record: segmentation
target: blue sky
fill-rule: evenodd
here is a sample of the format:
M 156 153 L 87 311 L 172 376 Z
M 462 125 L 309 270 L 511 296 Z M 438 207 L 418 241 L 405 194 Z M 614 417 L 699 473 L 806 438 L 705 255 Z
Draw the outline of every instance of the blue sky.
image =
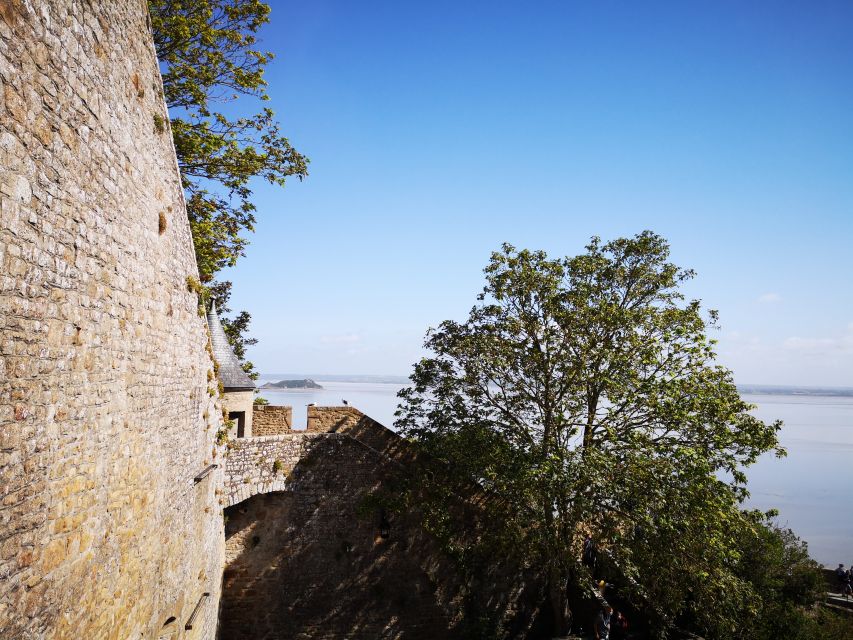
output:
M 447 318 L 463 319 L 482 285 L 482 267 L 502 241 L 559 255 L 579 253 L 593 234 L 607 239 L 651 229 L 671 240 L 674 261 L 699 272 L 687 292 L 721 313 L 720 358 L 742 383 L 853 386 L 853 256 L 853 4 L 846 2 L 617 3 L 613 2 L 285 2 L 273 0 L 272 22 L 263 33 L 263 46 L 278 54 L 267 73 L 271 103 L 292 143 L 311 158 L 310 176 L 283 189 L 257 184 L 258 224 L 246 257 L 225 275 L 236 284 L 232 307 L 251 311 L 253 335 L 261 341 L 248 355 L 263 372 L 406 374 L 420 354 L 424 330 Z

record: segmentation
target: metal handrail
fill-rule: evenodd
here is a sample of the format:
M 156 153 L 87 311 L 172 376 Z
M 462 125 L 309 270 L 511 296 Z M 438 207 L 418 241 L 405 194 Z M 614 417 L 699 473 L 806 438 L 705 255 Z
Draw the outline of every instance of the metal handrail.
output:
M 198 483 L 211 473 L 214 469 L 218 468 L 218 464 L 211 464 L 196 476 L 193 479 L 195 483 Z
M 201 595 L 193 611 L 190 616 L 185 625 L 185 630 L 190 630 L 193 628 L 193 624 L 197 616 L 202 604 L 204 600 L 210 596 L 210 592 L 206 592 Z

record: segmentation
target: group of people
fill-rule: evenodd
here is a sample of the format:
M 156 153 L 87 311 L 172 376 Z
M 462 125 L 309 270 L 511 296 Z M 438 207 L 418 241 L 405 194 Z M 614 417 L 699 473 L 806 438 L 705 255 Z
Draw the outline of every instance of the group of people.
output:
M 622 612 L 616 612 L 613 608 L 604 598 L 604 593 L 606 586 L 605 580 L 601 580 L 596 586 L 601 607 L 595 619 L 593 626 L 595 640 L 625 640 L 628 636 L 628 621 Z M 589 568 L 590 572 L 594 574 L 597 562 L 597 550 L 591 535 L 587 534 L 583 543 L 582 556 L 582 563 Z
M 840 593 L 847 599 L 853 594 L 853 564 L 849 570 L 844 570 L 844 565 L 842 562 L 835 571 L 839 584 Z

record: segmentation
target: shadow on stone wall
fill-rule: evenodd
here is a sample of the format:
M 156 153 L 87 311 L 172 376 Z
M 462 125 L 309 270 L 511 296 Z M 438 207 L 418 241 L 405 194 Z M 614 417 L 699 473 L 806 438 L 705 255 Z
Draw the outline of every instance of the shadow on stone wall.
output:
M 291 491 L 257 495 L 226 510 L 227 568 L 224 575 L 225 596 L 222 602 L 220 636 L 222 640 L 269 638 L 364 638 L 445 638 L 452 622 L 437 603 L 439 566 L 423 548 L 412 548 L 413 538 L 400 518 L 389 519 L 388 538 L 380 536 L 380 513 L 360 513 L 359 505 L 366 494 L 391 481 L 386 463 L 369 450 L 350 439 L 320 440 L 291 473 Z
M 419 640 L 461 637 L 465 604 L 462 585 L 453 564 L 419 527 L 416 514 L 390 514 L 371 506 L 367 497 L 379 491 L 396 492 L 404 467 L 397 459 L 407 457 L 406 444 L 395 434 L 366 418 L 348 429 L 350 437 L 320 438 L 313 440 L 310 448 L 290 473 L 286 491 L 257 495 L 226 509 L 226 556 L 219 636 L 221 640 L 255 639 L 374 640 L 381 638 Z M 502 615 L 508 607 L 509 594 L 519 595 L 518 589 L 492 583 L 484 593 L 483 602 Z M 510 623 L 519 628 L 529 628 L 529 616 L 524 616 Z

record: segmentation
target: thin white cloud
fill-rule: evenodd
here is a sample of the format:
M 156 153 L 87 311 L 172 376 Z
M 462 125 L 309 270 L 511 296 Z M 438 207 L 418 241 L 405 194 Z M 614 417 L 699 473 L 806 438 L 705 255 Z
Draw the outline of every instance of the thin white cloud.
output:
M 347 344 L 354 344 L 360 342 L 362 338 L 359 334 L 353 333 L 348 333 L 346 334 L 322 336 L 320 339 L 321 343 L 326 344 L 340 345 Z
M 793 336 L 784 340 L 783 347 L 788 350 L 805 354 L 819 356 L 831 356 L 841 354 L 853 353 L 853 322 L 847 325 L 846 332 L 836 336 L 826 337 L 805 337 Z
M 721 337 L 719 354 L 721 363 L 733 369 L 736 381 L 745 383 L 808 386 L 850 386 L 853 379 L 853 323 L 821 334 L 794 335 L 786 338 L 769 339 L 765 336 L 759 337 L 737 332 L 729 332 Z
M 759 303 L 768 304 L 780 302 L 783 298 L 777 293 L 770 292 L 762 294 L 757 300 Z

